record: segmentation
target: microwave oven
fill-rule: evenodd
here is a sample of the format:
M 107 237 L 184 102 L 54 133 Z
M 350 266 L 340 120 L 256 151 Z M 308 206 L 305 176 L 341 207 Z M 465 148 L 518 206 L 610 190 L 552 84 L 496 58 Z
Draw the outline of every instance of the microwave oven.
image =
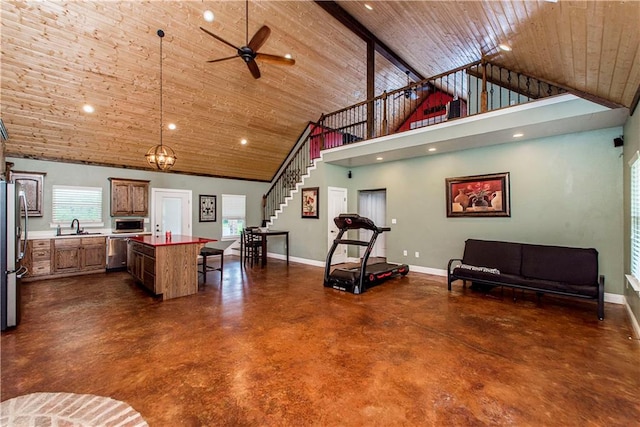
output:
M 144 218 L 120 218 L 115 220 L 115 226 L 114 233 L 129 233 L 144 232 Z

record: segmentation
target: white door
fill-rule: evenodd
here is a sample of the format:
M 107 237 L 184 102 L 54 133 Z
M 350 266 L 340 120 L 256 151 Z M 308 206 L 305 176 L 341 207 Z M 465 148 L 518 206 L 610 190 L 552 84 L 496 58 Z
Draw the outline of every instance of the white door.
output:
M 183 190 L 163 189 L 153 188 L 151 204 L 152 208 L 151 215 L 151 230 L 156 237 L 163 236 L 165 232 L 171 231 L 172 235 L 192 235 L 192 194 L 191 190 Z
M 334 222 L 334 218 L 343 213 L 347 213 L 347 188 L 328 187 L 328 240 L 328 245 L 327 252 L 328 252 L 338 234 L 339 230 Z M 339 245 L 333 255 L 332 260 L 332 264 L 347 263 L 347 245 Z
M 359 215 L 366 217 L 372 220 L 377 227 L 386 226 L 386 190 L 372 190 L 370 191 L 360 191 L 359 196 Z M 386 234 L 382 233 L 378 237 L 369 257 L 386 257 Z M 359 235 L 359 239 L 365 241 L 369 241 L 374 233 L 370 230 L 361 229 Z M 360 256 L 363 257 L 366 247 L 360 247 Z

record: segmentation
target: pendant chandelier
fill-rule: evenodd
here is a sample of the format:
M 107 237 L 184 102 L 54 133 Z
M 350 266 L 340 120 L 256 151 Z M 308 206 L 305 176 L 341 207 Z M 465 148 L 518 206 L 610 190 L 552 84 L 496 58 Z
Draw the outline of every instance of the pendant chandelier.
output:
M 162 86 L 163 82 L 162 65 L 162 39 L 164 36 L 164 31 L 160 29 L 156 32 L 160 39 L 160 143 L 157 145 L 149 149 L 145 156 L 149 164 L 159 170 L 168 170 L 174 165 L 177 158 L 174 151 L 169 146 L 163 145 L 162 141 L 163 135 L 163 93 Z

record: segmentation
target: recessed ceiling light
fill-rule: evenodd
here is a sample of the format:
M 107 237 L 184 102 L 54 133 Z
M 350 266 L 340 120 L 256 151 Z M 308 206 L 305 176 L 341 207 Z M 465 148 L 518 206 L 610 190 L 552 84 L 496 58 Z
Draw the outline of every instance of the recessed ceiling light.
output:
M 169 123 L 168 125 L 168 129 L 173 130 L 175 130 L 177 128 L 176 124 L 173 123 Z
M 85 104 L 83 107 L 83 111 L 87 113 L 93 113 L 95 111 L 94 107 L 88 104 Z
M 377 157 L 376 160 L 379 161 L 383 160 L 383 157 Z
M 285 58 L 290 59 L 292 58 L 292 55 L 287 53 L 287 54 L 284 55 Z
M 513 135 L 514 138 L 518 138 L 523 136 L 525 134 L 521 133 L 517 133 Z
M 369 10 L 373 10 L 373 7 L 370 5 L 366 3 L 365 2 L 364 7 Z
M 512 49 L 509 45 L 505 44 L 500 44 L 499 47 L 501 50 L 506 51 L 511 51 Z
M 428 149 L 429 152 L 433 152 L 436 151 L 436 148 L 432 147 Z
M 243 145 L 246 145 L 247 144 L 247 140 L 245 139 L 241 139 L 240 143 Z
M 209 10 L 205 10 L 203 14 L 204 20 L 208 22 L 213 22 L 215 18 L 214 14 L 213 12 Z

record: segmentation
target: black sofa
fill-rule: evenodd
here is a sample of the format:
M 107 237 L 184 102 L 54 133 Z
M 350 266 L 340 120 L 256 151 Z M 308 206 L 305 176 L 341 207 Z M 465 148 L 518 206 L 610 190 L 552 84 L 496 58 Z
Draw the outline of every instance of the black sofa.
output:
M 600 320 L 604 320 L 604 275 L 598 275 L 598 252 L 594 249 L 539 245 L 485 240 L 468 239 L 465 243 L 463 259 L 451 259 L 448 264 L 448 288 L 450 292 L 453 281 L 461 280 L 484 285 L 504 286 L 534 291 L 538 293 L 548 293 L 588 299 L 597 299 L 597 313 Z

